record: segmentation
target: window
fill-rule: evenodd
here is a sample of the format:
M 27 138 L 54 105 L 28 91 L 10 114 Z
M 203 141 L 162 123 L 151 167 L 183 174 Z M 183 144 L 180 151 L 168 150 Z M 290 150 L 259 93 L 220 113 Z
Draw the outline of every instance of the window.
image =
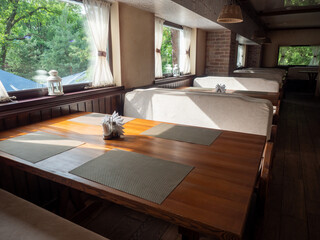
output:
M 183 39 L 183 30 L 166 25 L 164 25 L 163 28 L 163 35 L 161 49 L 162 71 L 164 76 L 172 76 L 173 74 L 173 69 L 178 66 L 181 72 L 181 67 L 184 56 L 183 52 L 180 50 L 185 48 L 182 46 L 184 42 Z
M 238 46 L 237 59 L 237 66 L 238 68 L 243 67 L 245 67 L 246 51 L 246 45 L 239 44 Z
M 281 66 L 289 66 L 293 65 L 308 66 L 315 66 L 319 65 L 320 53 L 320 46 L 281 46 L 279 47 L 278 60 L 278 65 Z
M 4 85 L 7 91 L 12 91 L 46 87 L 47 72 L 53 69 L 58 71 L 64 85 L 89 82 L 87 75 L 87 69 L 90 61 L 91 51 L 90 42 L 86 32 L 84 11 L 81 4 L 71 4 L 66 2 L 51 0 L 20 0 L 17 4 L 12 1 L 1 1 L 0 12 L 0 79 Z
M 320 3 L 320 1 L 318 0 L 284 0 L 284 7 L 293 6 L 312 6 L 319 5 Z

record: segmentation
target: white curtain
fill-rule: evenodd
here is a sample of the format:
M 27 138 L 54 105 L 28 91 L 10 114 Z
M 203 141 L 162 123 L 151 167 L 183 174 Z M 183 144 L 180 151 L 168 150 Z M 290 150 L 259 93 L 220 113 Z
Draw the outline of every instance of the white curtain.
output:
M 162 77 L 162 66 L 161 55 L 161 51 L 160 53 L 162 43 L 163 31 L 163 26 L 164 20 L 157 17 L 155 17 L 155 77 Z
M 186 74 L 190 73 L 190 51 L 191 37 L 192 29 L 187 27 L 183 27 L 184 45 L 185 49 L 185 55 L 182 67 L 182 71 L 185 75 Z
M 8 95 L 6 90 L 1 81 L 0 82 L 0 102 L 6 102 L 11 101 L 9 96 Z
M 109 17 L 111 4 L 107 2 L 100 0 L 83 0 L 84 7 L 88 24 L 95 47 L 97 51 L 97 54 L 93 71 L 93 77 L 92 86 L 95 87 L 110 86 L 114 83 L 112 74 L 110 68 L 109 63 L 106 57 L 107 56 L 106 51 L 108 42 L 109 26 Z
M 314 66 L 320 65 L 319 64 L 319 60 L 320 50 L 320 46 L 315 46 L 312 48 L 312 52 L 313 56 L 312 59 L 309 64 L 309 65 Z

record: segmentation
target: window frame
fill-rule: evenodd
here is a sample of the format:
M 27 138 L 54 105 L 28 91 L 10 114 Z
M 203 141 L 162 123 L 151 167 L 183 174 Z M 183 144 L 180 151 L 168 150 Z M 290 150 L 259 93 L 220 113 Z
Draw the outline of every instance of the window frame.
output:
M 46 87 L 44 88 L 37 88 L 21 90 L 13 91 L 7 91 L 7 92 L 10 97 L 15 96 L 17 99 L 17 101 L 22 100 L 44 97 L 48 96 L 48 88 Z M 81 92 L 85 92 L 86 88 L 90 88 L 92 84 L 92 80 L 91 82 L 80 83 L 74 84 L 63 85 L 63 89 L 64 93 L 69 93 L 76 92 L 80 94 Z M 109 27 L 109 30 L 108 45 L 106 49 L 110 52 L 108 54 L 109 58 L 109 64 L 111 73 L 113 74 L 112 51 L 112 44 L 111 27 Z M 70 0 L 65 1 L 63 0 L 59 0 L 57 1 L 66 2 L 72 4 L 78 4 L 83 5 L 83 1 L 81 0 Z M 116 87 L 114 86 L 102 87 L 97 89 L 106 89 Z M 111 26 L 111 16 L 109 19 L 109 26 Z
M 163 74 L 163 77 L 155 77 L 155 81 L 156 83 L 160 83 L 163 80 L 165 83 L 167 80 L 171 81 L 172 79 L 176 79 L 174 80 L 188 76 L 192 76 L 192 74 L 190 73 L 188 74 L 182 74 L 179 76 L 175 76 L 174 78 L 173 74 Z M 177 24 L 169 21 L 165 20 L 163 24 L 163 26 L 169 27 L 172 28 L 183 31 L 183 29 L 182 25 Z
M 283 68 L 284 67 L 315 67 L 311 65 L 279 65 L 279 61 L 280 47 L 309 47 L 320 46 L 320 44 L 318 45 L 303 45 L 297 44 L 299 45 L 278 45 L 278 52 L 276 62 L 277 60 L 277 67 Z
M 245 44 L 238 44 L 237 47 L 237 58 L 236 65 L 237 69 L 245 68 L 247 63 L 247 45 Z M 238 64 L 238 58 L 239 50 L 239 46 L 242 46 L 244 48 L 243 55 L 242 59 L 244 60 L 243 64 L 244 65 L 239 67 Z

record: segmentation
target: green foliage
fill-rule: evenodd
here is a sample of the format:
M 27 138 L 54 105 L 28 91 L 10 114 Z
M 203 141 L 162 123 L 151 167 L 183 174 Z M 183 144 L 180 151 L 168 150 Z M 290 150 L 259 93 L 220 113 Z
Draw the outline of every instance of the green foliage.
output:
M 284 3 L 285 8 L 287 6 L 311 6 L 320 4 L 320 0 L 285 0 Z
M 171 32 L 169 27 L 164 26 L 163 29 L 163 34 L 161 50 L 162 66 L 162 71 L 163 73 L 167 73 L 166 68 L 167 65 L 170 65 L 172 68 L 172 37 Z
M 281 46 L 279 49 L 278 61 L 278 65 L 309 65 L 313 57 L 313 47 L 311 46 Z M 319 60 L 319 55 L 318 58 Z
M 41 69 L 48 71 L 52 69 L 58 70 L 61 77 L 86 70 L 88 65 L 90 52 L 88 40 L 84 27 L 84 19 L 79 5 L 71 4 L 54 0 L 0 0 L 0 67 L 4 70 L 32 80 L 36 70 Z

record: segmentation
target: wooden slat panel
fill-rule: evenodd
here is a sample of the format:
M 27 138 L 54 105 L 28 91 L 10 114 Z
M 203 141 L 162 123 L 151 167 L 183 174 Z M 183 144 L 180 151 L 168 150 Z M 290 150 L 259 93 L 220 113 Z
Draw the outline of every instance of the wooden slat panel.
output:
M 3 131 L 5 129 L 4 120 L 5 119 L 0 119 L 0 131 Z
M 22 198 L 26 199 L 28 195 L 28 187 L 27 185 L 25 172 L 15 168 L 12 168 L 12 172 L 14 180 L 14 184 L 16 192 L 16 195 Z
M 5 125 L 6 129 L 10 129 L 16 127 L 18 123 L 17 118 L 17 116 L 13 116 L 15 117 L 6 118 L 5 121 Z
M 28 173 L 26 173 L 26 179 L 28 186 L 28 191 L 29 193 L 28 200 L 36 204 L 39 204 L 40 202 L 39 186 L 38 177 L 32 174 Z
M 0 162 L 0 166 L 2 171 L 0 176 L 2 184 L 1 184 L 3 189 L 8 191 L 12 193 L 15 193 L 15 190 L 13 181 L 12 168 L 3 163 Z
M 86 112 L 93 112 L 92 100 L 89 100 L 85 102 L 86 110 Z
M 105 97 L 105 112 L 109 114 L 110 114 L 111 110 L 111 98 L 112 97 L 109 96 Z
M 78 102 L 77 104 L 78 106 L 78 111 L 86 111 L 86 109 L 85 102 L 83 101 L 82 102 Z
M 72 103 L 69 105 L 70 111 L 70 113 L 73 113 L 78 112 L 78 107 L 77 103 Z
M 33 111 L 35 112 L 30 112 L 29 119 L 30 117 L 30 122 L 33 123 L 41 121 L 41 112 L 39 111 Z
M 52 110 L 50 109 L 43 109 L 45 110 L 41 110 L 41 114 L 42 120 L 47 120 L 52 118 Z
M 117 99 L 114 95 L 111 99 L 111 109 L 110 114 L 114 112 L 114 111 L 118 111 L 117 106 Z
M 29 117 L 29 113 L 22 113 L 18 115 L 18 125 L 21 126 L 26 125 L 30 123 Z
M 66 115 L 70 114 L 70 109 L 69 105 L 65 105 L 61 106 L 61 113 L 62 115 Z
M 99 112 L 99 99 L 94 99 L 92 100 L 93 106 L 93 112 Z
M 52 118 L 58 117 L 61 116 L 61 108 L 59 107 L 55 107 L 53 108 L 52 109 Z
M 102 113 L 106 113 L 105 108 L 105 98 L 99 98 L 99 112 Z

